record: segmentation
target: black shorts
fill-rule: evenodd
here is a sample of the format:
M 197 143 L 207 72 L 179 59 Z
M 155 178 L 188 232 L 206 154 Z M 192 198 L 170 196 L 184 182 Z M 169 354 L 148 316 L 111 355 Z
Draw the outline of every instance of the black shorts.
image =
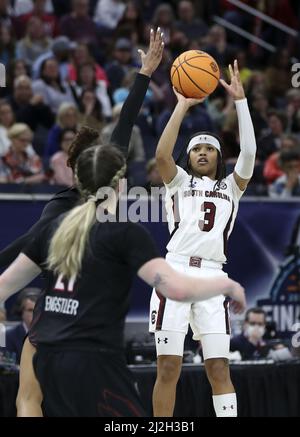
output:
M 54 350 L 47 348 L 39 348 L 33 359 L 33 366 L 43 394 L 43 412 L 46 417 L 142 417 L 146 415 L 138 394 L 134 386 L 133 376 L 126 366 L 125 358 L 117 352 L 104 352 L 85 350 Z

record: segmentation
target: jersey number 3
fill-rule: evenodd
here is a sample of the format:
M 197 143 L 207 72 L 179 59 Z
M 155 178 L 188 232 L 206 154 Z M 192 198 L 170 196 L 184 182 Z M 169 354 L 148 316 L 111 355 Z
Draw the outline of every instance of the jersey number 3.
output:
M 205 212 L 203 220 L 199 220 L 198 225 L 201 231 L 209 232 L 213 227 L 214 225 L 215 220 L 216 208 L 215 204 L 211 202 L 204 202 L 201 206 L 201 212 Z

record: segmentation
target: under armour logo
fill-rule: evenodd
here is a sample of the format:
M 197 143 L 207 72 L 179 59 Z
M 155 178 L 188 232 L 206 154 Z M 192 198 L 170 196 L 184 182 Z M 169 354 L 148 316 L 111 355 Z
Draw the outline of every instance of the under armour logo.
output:
M 168 342 L 168 338 L 163 338 L 165 339 L 158 338 L 157 343 L 158 341 L 158 345 L 162 340 L 166 345 Z
M 228 409 L 226 408 L 231 409 L 232 409 L 233 411 L 234 407 L 233 405 L 228 406 L 230 407 L 223 406 L 223 409 L 224 411 Z

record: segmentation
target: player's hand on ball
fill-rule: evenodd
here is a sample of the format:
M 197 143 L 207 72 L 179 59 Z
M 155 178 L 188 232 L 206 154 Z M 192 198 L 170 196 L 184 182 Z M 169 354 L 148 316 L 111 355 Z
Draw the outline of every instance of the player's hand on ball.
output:
M 152 28 L 150 34 L 150 40 L 149 49 L 147 53 L 140 49 L 138 51 L 141 57 L 142 65 L 140 72 L 146 75 L 151 76 L 161 62 L 163 50 L 164 49 L 163 34 L 158 26 L 156 33 Z
M 203 103 L 206 98 L 206 97 L 199 99 L 191 98 L 187 98 L 185 97 L 181 94 L 173 87 L 173 90 L 176 96 L 179 103 L 183 103 L 185 104 L 187 108 L 194 106 L 198 104 Z
M 240 100 L 245 98 L 245 94 L 243 86 L 240 77 L 240 76 L 237 59 L 234 61 L 234 65 L 233 69 L 231 63 L 229 66 L 229 70 L 231 82 L 232 83 L 228 84 L 222 79 L 219 80 L 222 85 L 233 98 L 235 100 Z
M 225 294 L 232 299 L 231 305 L 231 309 L 232 309 L 234 313 L 241 313 L 245 311 L 246 307 L 246 300 L 244 288 L 238 283 L 234 281 L 231 281 L 231 284 L 229 285 L 228 292 Z

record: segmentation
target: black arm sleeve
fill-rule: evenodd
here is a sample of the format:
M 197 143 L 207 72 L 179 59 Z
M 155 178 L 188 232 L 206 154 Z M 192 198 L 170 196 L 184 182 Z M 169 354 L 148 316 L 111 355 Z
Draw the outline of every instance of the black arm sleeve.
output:
M 121 111 L 119 120 L 111 136 L 111 143 L 118 145 L 123 153 L 125 157 L 127 157 L 129 144 L 132 131 L 135 122 L 141 107 L 149 85 L 150 79 L 148 76 L 138 73 L 134 83 L 126 100 L 125 101 Z
M 31 227 L 27 233 L 21 236 L 16 240 L 0 252 L 0 268 L 3 268 L 10 264 L 15 260 L 22 250 L 45 225 L 53 219 L 62 213 L 66 211 L 66 202 L 61 201 L 61 199 L 58 200 L 54 198 L 46 205 L 39 220 Z

